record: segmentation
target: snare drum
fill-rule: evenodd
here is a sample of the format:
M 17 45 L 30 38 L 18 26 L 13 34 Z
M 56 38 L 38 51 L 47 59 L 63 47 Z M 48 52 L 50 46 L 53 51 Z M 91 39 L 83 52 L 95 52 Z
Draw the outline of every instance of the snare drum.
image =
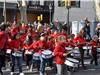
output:
M 79 50 L 79 48 L 77 47 L 75 47 L 74 50 Z
M 97 52 L 100 53 L 100 48 L 97 48 Z
M 11 49 L 7 49 L 6 53 L 9 54 L 11 54 L 12 49 L 11 51 Z
M 81 55 L 79 50 L 74 50 L 73 49 L 72 56 L 76 57 L 80 57 Z
M 65 61 L 65 63 L 67 66 L 74 67 L 78 67 L 79 63 L 79 61 L 75 59 L 71 58 L 67 58 Z
M 66 47 L 64 48 L 68 51 L 72 51 L 74 49 L 70 47 Z
M 35 60 L 39 60 L 39 55 L 40 57 L 39 53 L 34 53 L 33 56 L 34 61 Z
M 83 48 L 84 50 L 91 49 L 93 48 L 90 46 L 83 46 Z
M 52 58 L 53 54 L 52 55 L 52 51 L 48 50 L 44 50 L 42 53 L 42 57 L 46 59 Z
M 28 55 L 32 55 L 32 52 L 28 50 L 26 50 L 25 52 L 26 56 L 28 53 Z
M 17 57 L 22 57 L 23 53 L 21 51 L 17 51 L 12 54 L 13 55 Z

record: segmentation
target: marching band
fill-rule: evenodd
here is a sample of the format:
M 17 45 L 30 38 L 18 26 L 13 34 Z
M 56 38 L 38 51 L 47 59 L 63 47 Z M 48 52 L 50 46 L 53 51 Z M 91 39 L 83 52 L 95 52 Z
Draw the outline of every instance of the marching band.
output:
M 68 35 L 66 30 L 63 26 L 61 31 L 60 31 L 56 28 L 54 28 L 54 30 L 51 29 L 49 25 L 43 27 L 42 25 L 42 31 L 41 28 L 39 30 L 35 28 L 37 27 L 31 26 L 29 26 L 23 23 L 21 25 L 13 24 L 12 25 L 2 24 L 0 26 L 0 71 L 1 75 L 3 75 L 2 67 L 5 67 L 5 63 L 6 59 L 8 59 L 10 60 L 6 62 L 11 62 L 11 66 L 10 64 L 11 70 L 11 75 L 14 75 L 15 67 L 16 63 L 19 70 L 20 75 L 24 75 L 22 68 L 22 65 L 25 61 L 27 68 L 32 70 L 33 67 L 34 69 L 34 64 L 37 65 L 37 71 L 38 69 L 40 75 L 45 75 L 45 69 L 47 62 L 52 69 L 53 65 L 54 64 L 55 64 L 57 69 L 57 75 L 65 75 L 61 72 L 63 72 L 63 65 L 74 67 L 77 67 L 81 65 L 83 69 L 86 69 L 86 67 L 84 63 L 85 56 L 87 56 L 85 53 L 86 51 L 87 50 L 89 50 L 89 56 L 91 55 L 92 59 L 91 57 L 90 65 L 91 63 L 92 65 L 94 60 L 96 67 L 99 63 L 98 62 L 98 57 L 100 53 L 100 22 L 96 29 L 97 31 L 97 36 L 96 34 L 92 37 L 91 41 L 90 38 L 87 42 L 86 33 L 83 27 L 77 35 L 76 38 L 74 34 Z M 53 63 L 54 60 L 57 63 Z M 85 46 L 86 48 L 86 50 L 85 51 Z M 7 56 L 8 54 L 9 58 Z

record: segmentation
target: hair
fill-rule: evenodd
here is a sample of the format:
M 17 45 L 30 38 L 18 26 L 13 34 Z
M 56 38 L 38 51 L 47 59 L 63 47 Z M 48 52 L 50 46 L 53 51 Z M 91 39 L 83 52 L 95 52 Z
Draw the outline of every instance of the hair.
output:
M 16 40 L 16 36 L 21 34 L 17 33 L 12 37 L 12 40 Z
M 85 33 L 83 28 L 82 28 L 79 33 L 80 36 L 83 37 L 84 37 L 84 33 Z
M 3 31 L 5 31 L 7 25 L 3 23 L 0 25 L 0 30 Z

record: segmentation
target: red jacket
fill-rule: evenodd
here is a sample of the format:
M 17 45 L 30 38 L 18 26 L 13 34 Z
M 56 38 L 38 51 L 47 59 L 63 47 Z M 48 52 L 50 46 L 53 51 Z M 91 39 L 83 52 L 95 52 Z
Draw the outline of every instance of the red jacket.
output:
M 5 45 L 6 48 L 6 43 L 8 39 L 8 38 L 7 34 L 3 31 L 1 31 L 0 34 L 0 49 L 3 49 Z
M 42 51 L 43 51 L 47 49 L 47 42 L 46 41 L 42 41 L 41 40 L 37 41 L 37 44 L 36 44 L 38 48 L 38 51 L 41 55 Z M 40 49 L 40 50 L 39 51 L 39 49 Z M 41 51 L 41 49 L 42 49 L 42 50 Z
M 32 49 L 36 52 L 38 52 L 38 49 L 37 42 L 33 42 L 28 48 L 28 49 Z
M 21 48 L 21 41 L 19 40 L 12 40 L 12 45 L 13 51 L 15 49 L 20 50 Z
M 53 51 L 55 45 L 53 41 L 48 41 L 47 44 L 47 49 L 51 49 Z
M 84 37 L 78 36 L 77 38 L 76 36 L 76 40 L 79 44 L 78 47 L 81 48 L 83 47 L 86 41 Z
M 6 49 L 12 49 L 12 40 L 10 39 L 9 38 L 6 45 Z
M 54 55 L 56 59 L 56 64 L 64 64 L 65 58 L 63 55 L 66 51 L 65 52 L 65 48 L 64 43 L 60 42 L 59 42 L 58 46 L 55 47 L 54 51 Z
M 97 46 L 97 42 L 92 40 L 90 43 L 92 47 L 92 54 L 96 54 L 97 53 L 95 45 L 96 46 Z
M 19 30 L 18 27 L 15 27 L 11 29 L 11 34 L 12 38 L 16 33 L 18 33 Z
M 75 47 L 75 44 L 73 40 L 68 40 L 68 47 Z

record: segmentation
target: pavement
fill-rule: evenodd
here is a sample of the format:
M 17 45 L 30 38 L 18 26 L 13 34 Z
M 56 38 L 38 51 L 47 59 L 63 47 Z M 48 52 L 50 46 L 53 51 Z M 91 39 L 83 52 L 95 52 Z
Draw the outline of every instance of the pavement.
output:
M 63 75 L 100 75 L 100 59 L 97 61 L 99 61 L 99 65 L 98 66 L 92 65 L 94 64 L 90 65 L 90 59 L 86 59 L 85 61 L 86 69 L 85 70 L 80 67 L 79 66 L 78 70 L 69 72 L 66 72 L 68 73 Z M 23 66 L 23 71 L 25 74 L 26 75 L 39 75 L 39 73 L 36 68 L 32 68 L 34 69 L 30 72 L 30 70 L 26 68 L 25 63 Z M 46 74 L 44 75 L 56 75 L 56 70 L 54 66 L 52 70 L 48 67 L 46 67 Z M 10 75 L 10 67 L 7 67 L 7 69 L 3 69 L 4 75 Z M 19 75 L 17 67 L 16 70 L 14 74 L 15 75 Z M 66 69 L 66 71 L 67 71 L 67 70 Z

